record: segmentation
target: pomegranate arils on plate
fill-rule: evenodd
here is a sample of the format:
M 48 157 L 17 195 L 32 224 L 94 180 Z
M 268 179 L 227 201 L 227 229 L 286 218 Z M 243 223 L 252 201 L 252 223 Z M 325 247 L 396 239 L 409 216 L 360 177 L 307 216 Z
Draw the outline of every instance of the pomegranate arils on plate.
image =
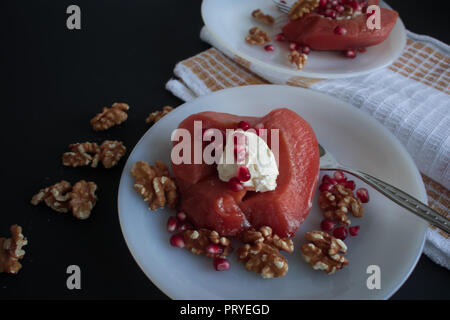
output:
M 240 121 L 238 124 L 238 128 L 239 128 L 245 131 L 249 129 L 250 127 L 250 123 L 246 121 Z
M 229 269 L 230 268 L 230 264 L 227 259 L 221 258 L 215 258 L 213 261 L 213 265 L 215 270 L 218 271 L 224 271 Z
M 336 28 L 335 26 L 334 32 L 335 34 L 340 35 L 345 35 L 347 33 L 347 29 L 346 28 L 341 26 L 337 26 Z
M 235 192 L 243 191 L 244 187 L 241 183 L 237 177 L 234 177 L 230 179 L 228 183 L 231 190 Z
M 323 182 L 319 187 L 319 190 L 322 192 L 327 191 L 331 191 L 334 187 L 334 185 L 327 182 Z
M 183 223 L 179 225 L 178 230 L 178 231 L 182 231 L 189 230 L 193 229 L 193 228 L 192 224 L 188 223 Z
M 178 212 L 176 216 L 176 217 L 180 222 L 185 221 L 187 217 L 185 213 L 183 212 Z
M 223 253 L 223 247 L 217 244 L 211 244 L 206 247 L 206 251 L 208 254 L 215 255 L 219 255 Z
M 251 176 L 251 175 L 248 168 L 244 166 L 240 166 L 238 170 L 238 177 L 239 181 L 244 182 L 250 180 Z
M 347 180 L 349 181 L 345 181 L 343 184 L 344 187 L 352 190 L 355 190 L 356 186 L 355 182 L 352 180 Z
M 274 39 L 277 41 L 285 41 L 285 37 L 282 33 L 278 33 L 280 34 L 275 35 Z
M 289 44 L 289 49 L 292 51 L 298 50 L 299 46 L 297 43 L 293 42 Z
M 339 4 L 333 7 L 333 8 L 337 13 L 341 13 L 345 11 L 345 7 L 342 5 Z
M 357 197 L 361 200 L 362 203 L 366 203 L 369 202 L 370 198 L 369 197 L 369 193 L 367 189 L 365 188 L 358 188 L 356 192 Z
M 349 228 L 349 232 L 350 236 L 357 236 L 360 229 L 360 226 L 353 226 Z
M 303 46 L 301 51 L 303 52 L 301 53 L 308 54 L 309 54 L 311 50 L 309 46 Z
M 328 2 L 328 0 L 319 0 L 319 7 L 322 8 L 326 7 L 326 6 Z
M 356 51 L 352 49 L 349 49 L 344 51 L 344 55 L 348 58 L 355 58 L 356 56 Z
M 275 50 L 275 47 L 271 44 L 269 44 L 265 46 L 264 49 L 266 51 L 271 52 Z
M 338 183 L 346 182 L 347 178 L 342 171 L 335 171 L 333 176 L 335 181 Z
M 174 217 L 172 216 L 168 218 L 167 225 L 167 231 L 170 232 L 174 232 L 178 227 L 178 220 Z
M 335 18 L 336 16 L 336 11 L 332 9 L 326 9 L 324 13 L 325 16 L 331 18 Z
M 338 183 L 335 180 L 328 175 L 324 175 L 322 179 L 322 182 L 326 182 L 333 185 L 335 185 Z
M 344 240 L 347 236 L 348 234 L 347 228 L 345 226 L 342 226 L 335 228 L 333 232 L 333 236 L 338 239 Z
M 327 219 L 325 219 L 321 222 L 320 226 L 321 230 L 326 232 L 330 231 L 335 227 L 335 223 L 331 220 Z
M 184 238 L 182 234 L 174 234 L 176 235 L 172 235 L 170 239 L 170 244 L 175 247 L 179 248 L 183 248 L 185 247 L 185 243 Z

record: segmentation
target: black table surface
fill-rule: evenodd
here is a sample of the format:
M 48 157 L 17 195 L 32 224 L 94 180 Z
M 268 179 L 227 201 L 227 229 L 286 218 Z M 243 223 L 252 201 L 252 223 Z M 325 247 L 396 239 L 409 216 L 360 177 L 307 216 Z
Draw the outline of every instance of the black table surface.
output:
M 165 82 L 171 78 L 176 63 L 210 47 L 198 38 L 202 23 L 199 1 L 98 0 L 94 1 L 1 1 L 0 13 L 1 33 L 1 78 L 2 120 L 0 125 L 2 153 L 0 160 L 2 205 L 0 223 L 0 235 L 9 235 L 9 225 L 20 224 L 29 240 L 22 269 L 18 275 L 0 274 L 0 298 L 66 298 L 70 299 L 129 298 L 168 299 L 144 274 L 129 253 L 120 229 L 116 205 L 118 185 L 125 160 L 112 169 L 70 168 L 61 166 L 61 155 L 70 143 L 85 141 L 122 140 L 128 148 L 127 155 L 149 127 L 143 120 L 149 113 L 166 105 L 176 106 L 183 103 L 165 89 Z M 32 195 L 40 189 L 63 179 L 73 182 L 83 179 L 97 182 L 99 200 L 90 219 L 81 222 L 68 214 L 58 214 L 44 205 L 34 207 L 29 204 Z M 450 299 L 449 271 L 435 264 L 423 254 L 416 267 L 404 285 L 393 295 L 392 299 Z M 406 26 L 411 31 L 432 36 L 449 44 L 448 13 L 430 4 L 435 2 L 391 0 L 390 4 L 399 11 Z M 88 121 L 104 106 L 109 106 L 118 100 L 130 104 L 129 118 L 124 124 L 104 132 L 93 132 Z M 66 28 L 66 9 L 72 3 L 81 7 L 82 30 L 71 31 Z M 80 266 L 82 273 L 82 290 L 68 290 L 66 286 L 66 267 L 74 264 Z

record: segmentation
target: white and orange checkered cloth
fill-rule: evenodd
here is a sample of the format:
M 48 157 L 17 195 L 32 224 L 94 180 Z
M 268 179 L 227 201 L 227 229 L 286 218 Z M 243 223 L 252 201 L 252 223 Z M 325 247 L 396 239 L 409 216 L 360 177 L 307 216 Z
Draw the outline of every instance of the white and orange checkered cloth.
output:
M 428 195 L 429 205 L 443 215 L 448 216 L 450 205 L 450 96 L 450 47 L 432 38 L 407 32 L 407 44 L 401 56 L 390 67 L 362 76 L 343 79 L 314 79 L 299 77 L 288 77 L 274 73 L 260 66 L 256 66 L 238 56 L 231 53 L 214 41 L 207 30 L 203 28 L 200 37 L 214 47 L 176 64 L 174 71 L 176 77 L 167 82 L 166 88 L 184 101 L 222 89 L 237 86 L 272 83 L 303 87 L 322 92 L 348 102 L 371 115 L 393 133 L 403 144 L 411 155 L 422 174 Z M 429 227 L 424 252 L 435 262 L 450 269 L 450 236 L 437 228 Z

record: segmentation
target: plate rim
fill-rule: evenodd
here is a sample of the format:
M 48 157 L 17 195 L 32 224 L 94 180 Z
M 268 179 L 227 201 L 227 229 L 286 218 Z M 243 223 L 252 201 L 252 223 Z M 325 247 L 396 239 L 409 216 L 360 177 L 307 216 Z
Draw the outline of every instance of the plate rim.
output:
M 371 69 L 363 71 L 350 73 L 346 73 L 330 74 L 306 72 L 302 70 L 292 70 L 283 68 L 266 63 L 249 55 L 231 47 L 224 41 L 219 38 L 210 28 L 206 18 L 205 10 L 206 3 L 212 1 L 218 1 L 216 0 L 202 0 L 201 9 L 201 15 L 205 26 L 210 34 L 214 39 L 216 41 L 230 52 L 260 67 L 269 69 L 280 74 L 296 77 L 303 77 L 317 79 L 341 79 L 355 77 L 364 75 L 378 71 L 390 65 L 400 57 L 407 43 L 406 28 L 399 14 L 396 24 L 394 28 L 399 24 L 401 35 L 401 48 L 393 57 L 390 61 Z M 393 9 L 382 0 L 379 3 L 390 9 Z
M 419 182 L 420 195 L 419 200 L 423 201 L 427 199 L 426 190 L 423 181 L 420 176 L 420 173 L 412 158 L 406 149 L 396 137 L 378 121 L 351 104 L 345 101 L 340 100 L 332 96 L 323 93 L 302 88 L 292 87 L 284 85 L 263 84 L 252 85 L 227 88 L 210 93 L 185 102 L 176 108 L 185 108 L 197 99 L 221 94 L 225 91 L 254 90 L 249 88 L 261 87 L 261 86 L 276 90 L 276 87 L 304 92 L 328 99 L 334 100 L 340 104 L 348 107 L 355 108 L 360 115 L 372 122 L 387 134 L 391 136 L 393 140 L 401 150 L 408 160 L 412 165 Z M 169 289 L 162 283 L 150 275 L 145 269 L 138 259 L 136 254 L 133 250 L 134 246 L 132 246 L 125 235 L 124 224 L 121 218 L 120 207 L 121 198 L 120 195 L 121 191 L 125 186 L 124 177 L 130 172 L 126 171 L 128 161 L 132 156 L 138 146 L 144 139 L 148 135 L 157 130 L 159 126 L 163 125 L 165 121 L 169 121 L 169 116 L 163 121 L 159 121 L 147 130 L 137 142 L 130 153 L 126 161 L 122 171 L 117 194 L 117 211 L 121 232 L 130 253 L 139 267 L 149 280 L 170 299 L 186 299 L 169 293 Z M 420 245 L 413 261 L 409 267 L 408 272 L 403 275 L 400 281 L 384 295 L 373 299 L 386 300 L 396 293 L 401 286 L 405 283 L 415 268 L 422 254 L 426 239 L 428 225 L 424 220 L 422 225 Z M 208 300 L 221 299 L 219 298 L 205 298 Z M 294 298 L 290 300 L 300 300 Z

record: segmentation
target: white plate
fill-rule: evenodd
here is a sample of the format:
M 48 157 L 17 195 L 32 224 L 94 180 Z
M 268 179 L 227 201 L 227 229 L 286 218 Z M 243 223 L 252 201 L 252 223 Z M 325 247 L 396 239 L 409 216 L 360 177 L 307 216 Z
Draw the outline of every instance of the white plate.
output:
M 203 256 L 195 256 L 185 250 L 180 250 L 169 245 L 170 234 L 166 230 L 167 218 L 175 213 L 165 208 L 152 213 L 133 189 L 133 180 L 129 171 L 135 162 L 143 160 L 153 163 L 156 159 L 169 163 L 171 146 L 170 135 L 182 120 L 192 114 L 207 110 L 254 116 L 261 116 L 278 107 L 288 107 L 309 121 L 323 145 L 344 163 L 377 176 L 409 192 L 422 201 L 426 201 L 426 193 L 419 173 L 410 157 L 395 137 L 374 120 L 354 107 L 331 97 L 309 90 L 285 86 L 259 85 L 225 89 L 186 103 L 164 117 L 143 136 L 130 155 L 121 178 L 118 197 L 119 216 L 123 234 L 130 250 L 139 265 L 152 282 L 171 298 L 178 299 L 386 299 L 405 281 L 421 254 L 427 224 L 369 188 L 371 200 L 365 207 L 365 216 L 360 219 L 353 218 L 353 223 L 361 225 L 360 236 L 346 239 L 349 248 L 348 257 L 350 264 L 330 277 L 322 271 L 315 271 L 303 261 L 298 250 L 305 232 L 318 229 L 322 216 L 317 206 L 317 195 L 311 212 L 294 239 L 296 247 L 295 253 L 287 256 L 289 263 L 289 272 L 284 278 L 264 280 L 256 274 L 245 271 L 243 265 L 237 262 L 235 254 L 230 257 L 231 269 L 224 272 L 217 272 L 213 269 L 211 260 Z M 381 289 L 369 290 L 366 285 L 366 270 L 369 265 L 378 265 L 381 269 Z M 357 187 L 365 185 L 357 181 Z
M 359 53 L 355 59 L 348 59 L 338 52 L 322 52 L 314 51 L 310 53 L 305 67 L 299 71 L 287 61 L 288 49 L 288 43 L 272 42 L 276 47 L 275 52 L 267 52 L 260 46 L 249 45 L 244 40 L 250 28 L 257 25 L 269 33 L 272 39 L 274 35 L 281 32 L 281 28 L 287 23 L 287 16 L 279 11 L 271 0 L 203 0 L 202 7 L 202 16 L 206 26 L 214 38 L 219 44 L 233 53 L 263 68 L 289 76 L 300 76 L 314 78 L 336 78 L 353 77 L 371 72 L 387 66 L 393 62 L 401 53 L 406 43 L 406 35 L 405 28 L 400 18 L 386 40 L 378 45 L 367 48 L 366 53 Z M 251 12 L 257 8 L 277 18 L 275 27 L 260 26 L 251 17 Z

